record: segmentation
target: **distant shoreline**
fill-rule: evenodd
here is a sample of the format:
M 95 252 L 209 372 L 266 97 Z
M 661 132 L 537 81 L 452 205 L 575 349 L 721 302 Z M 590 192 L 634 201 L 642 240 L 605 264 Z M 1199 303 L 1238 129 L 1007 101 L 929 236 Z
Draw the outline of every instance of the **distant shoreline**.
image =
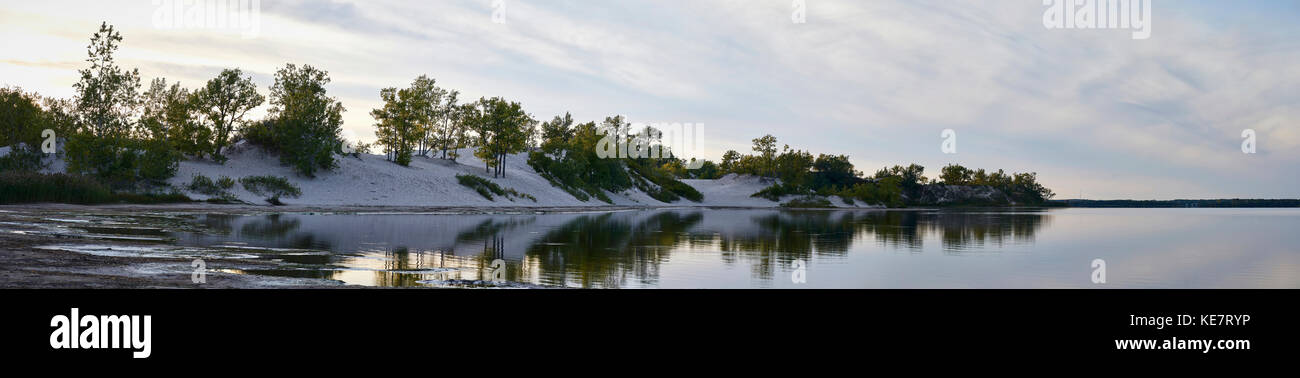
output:
M 1094 200 L 1069 199 L 1065 200 L 1049 200 L 1047 206 L 1085 208 L 1295 208 L 1300 207 L 1300 199 L 1207 199 L 1195 200 L 1187 199 L 1165 200 Z

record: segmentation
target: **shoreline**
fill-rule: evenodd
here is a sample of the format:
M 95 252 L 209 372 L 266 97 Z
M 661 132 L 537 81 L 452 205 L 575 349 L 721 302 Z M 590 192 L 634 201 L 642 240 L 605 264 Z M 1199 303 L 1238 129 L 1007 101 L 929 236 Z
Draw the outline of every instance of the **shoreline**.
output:
M 199 212 L 222 214 L 227 213 L 328 213 L 373 214 L 391 213 L 402 214 L 482 214 L 537 213 L 571 213 L 685 209 L 738 210 L 819 210 L 882 211 L 933 210 L 941 207 L 895 208 L 871 207 L 800 208 L 712 205 L 648 205 L 562 206 L 383 206 L 361 205 L 291 205 L 278 206 L 247 204 L 217 204 L 196 202 L 192 203 L 149 204 L 115 204 L 85 205 L 53 203 L 14 204 L 0 205 L 0 211 L 104 211 L 117 212 L 150 211 Z

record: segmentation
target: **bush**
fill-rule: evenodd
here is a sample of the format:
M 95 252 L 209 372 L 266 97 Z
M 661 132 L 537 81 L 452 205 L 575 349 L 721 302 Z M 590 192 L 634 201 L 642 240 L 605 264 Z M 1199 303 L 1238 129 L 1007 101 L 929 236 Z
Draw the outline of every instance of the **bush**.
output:
M 75 134 L 66 141 L 66 158 L 69 172 L 75 173 L 90 174 L 114 188 L 135 188 L 140 182 L 161 183 L 174 176 L 182 156 L 165 141 L 136 140 L 118 137 L 97 137 L 87 134 Z
M 686 198 L 694 202 L 701 202 L 704 196 L 692 187 L 678 180 L 667 171 L 649 166 L 644 165 L 637 161 L 627 163 L 628 168 L 633 172 L 658 187 L 657 189 L 638 180 L 634 177 L 634 183 L 653 198 L 663 202 L 673 202 L 681 198 Z
M 215 202 L 235 202 L 237 199 L 230 191 L 236 183 L 233 179 L 222 175 L 216 182 L 205 176 L 196 175 L 187 187 L 188 191 L 214 197 L 215 201 L 209 200 Z
M 26 145 L 16 145 L 11 147 L 9 153 L 0 158 L 0 171 L 37 171 L 43 168 L 42 163 L 42 154 L 39 149 L 27 147 Z
M 298 173 L 312 178 L 318 171 L 331 169 L 338 165 L 333 156 L 342 150 L 341 132 L 343 107 L 338 100 L 327 95 L 325 87 L 330 81 L 326 72 L 308 65 L 300 66 L 289 64 L 276 72 L 270 98 L 271 107 L 266 121 L 252 123 L 241 133 L 251 142 L 257 143 L 279 152 L 281 163 L 293 167 Z
M 229 177 L 225 176 L 221 176 L 217 181 L 218 187 L 226 191 L 233 189 L 236 184 L 235 180 Z
M 525 193 L 521 193 L 511 188 L 503 188 L 485 178 L 474 175 L 460 174 L 456 176 L 459 183 L 462 185 L 473 189 L 486 199 L 493 200 L 493 194 L 505 197 L 512 200 L 515 197 L 525 198 L 537 202 L 535 197 Z
M 868 182 L 860 183 L 834 193 L 846 199 L 846 203 L 851 199 L 863 202 L 867 204 L 878 204 L 890 207 L 900 207 L 905 206 L 902 197 L 902 191 L 898 177 L 889 177 L 873 182 Z
M 207 177 L 202 175 L 197 175 L 193 177 L 191 182 L 187 188 L 192 192 L 208 195 L 215 195 L 221 191 L 214 181 Z
M 267 196 L 266 201 L 273 205 L 284 205 L 280 200 L 281 197 L 297 198 L 301 196 L 301 190 L 283 177 L 271 176 L 248 176 L 240 179 L 240 182 L 247 191 L 260 196 Z
M 174 191 L 162 194 L 156 193 L 141 194 L 131 193 L 114 193 L 106 186 L 89 176 L 65 174 L 44 174 L 33 172 L 8 171 L 0 173 L 0 204 L 31 203 L 65 203 L 89 205 L 123 202 L 141 204 L 192 202 L 190 198 Z
M 764 198 L 776 202 L 780 200 L 780 197 L 788 195 L 796 195 L 809 194 L 809 191 L 798 186 L 782 183 L 780 184 L 775 184 L 751 195 L 751 197 Z
M 113 200 L 113 196 L 108 188 L 91 178 L 85 176 L 64 174 L 43 174 L 32 172 L 9 171 L 0 173 L 0 204 L 53 202 L 58 203 L 89 204 L 107 203 Z

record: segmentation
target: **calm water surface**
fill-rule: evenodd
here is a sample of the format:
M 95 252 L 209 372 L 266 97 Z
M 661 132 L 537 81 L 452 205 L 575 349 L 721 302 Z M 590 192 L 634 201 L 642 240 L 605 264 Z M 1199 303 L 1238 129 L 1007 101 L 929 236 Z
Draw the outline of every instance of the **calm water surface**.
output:
M 448 215 L 411 214 L 201 215 L 195 219 L 208 231 L 175 233 L 178 244 L 193 246 L 234 245 L 327 251 L 283 257 L 295 267 L 242 273 L 335 279 L 351 284 L 382 286 L 441 286 L 447 283 L 501 278 L 519 286 L 553 286 L 595 288 L 1300 288 L 1300 209 L 1119 209 L 820 211 L 688 209 L 556 214 Z M 1107 284 L 1093 285 L 1091 261 L 1098 258 L 1106 260 Z

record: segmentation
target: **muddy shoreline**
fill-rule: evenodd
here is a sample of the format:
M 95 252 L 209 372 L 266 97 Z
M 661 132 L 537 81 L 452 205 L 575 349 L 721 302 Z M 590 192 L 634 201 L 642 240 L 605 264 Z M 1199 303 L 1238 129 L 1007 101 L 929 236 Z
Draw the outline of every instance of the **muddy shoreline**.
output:
M 4 223 L 4 230 L 0 232 L 0 288 L 9 289 L 221 289 L 244 288 L 334 288 L 351 287 L 336 281 L 320 279 L 271 277 L 234 273 L 230 271 L 264 268 L 274 266 L 275 262 L 253 259 L 240 259 L 204 258 L 203 283 L 194 283 L 192 260 L 187 258 L 119 256 L 106 256 L 40 247 L 55 244 L 96 244 L 108 249 L 116 248 L 125 249 L 153 246 L 157 244 L 139 243 L 128 240 L 108 240 L 73 234 L 50 234 L 35 226 L 25 223 L 30 217 L 77 212 L 130 215 L 146 210 L 151 212 L 190 211 L 213 212 L 212 208 L 181 208 L 170 206 L 128 206 L 24 205 L 20 206 L 0 206 L 0 223 Z
M 257 261 L 205 259 L 204 283 L 193 283 L 193 269 L 190 259 L 136 257 L 98 256 L 68 251 L 34 248 L 52 241 L 47 237 L 7 234 L 0 237 L 0 288 L 13 289 L 157 289 L 168 288 L 183 289 L 280 288 L 331 288 L 352 287 L 328 280 L 278 278 L 221 272 L 226 269 L 248 269 L 267 264 Z M 73 237 L 57 241 L 77 241 Z
M 356 214 L 523 214 L 609 212 L 681 208 L 677 207 L 643 207 L 621 206 L 576 207 L 448 207 L 298 206 L 226 205 L 202 203 L 148 205 L 94 205 L 44 204 L 0 205 L 0 288 L 166 288 L 191 289 L 268 288 L 362 288 L 366 286 L 346 285 L 334 279 L 282 277 L 242 272 L 276 269 L 283 264 L 272 259 L 203 257 L 205 283 L 193 283 L 193 258 L 162 253 L 134 253 L 139 250 L 151 250 L 169 247 L 163 240 L 151 240 L 150 235 L 104 235 L 95 229 L 112 228 L 159 232 L 180 231 L 187 227 L 180 219 L 201 214 L 251 215 L 295 213 Z M 52 248 L 59 245 L 94 246 L 94 251 Z M 62 219 L 76 216 L 90 219 L 77 221 Z M 471 282 L 464 286 L 482 287 L 481 283 Z M 115 225 L 113 220 L 130 221 Z

